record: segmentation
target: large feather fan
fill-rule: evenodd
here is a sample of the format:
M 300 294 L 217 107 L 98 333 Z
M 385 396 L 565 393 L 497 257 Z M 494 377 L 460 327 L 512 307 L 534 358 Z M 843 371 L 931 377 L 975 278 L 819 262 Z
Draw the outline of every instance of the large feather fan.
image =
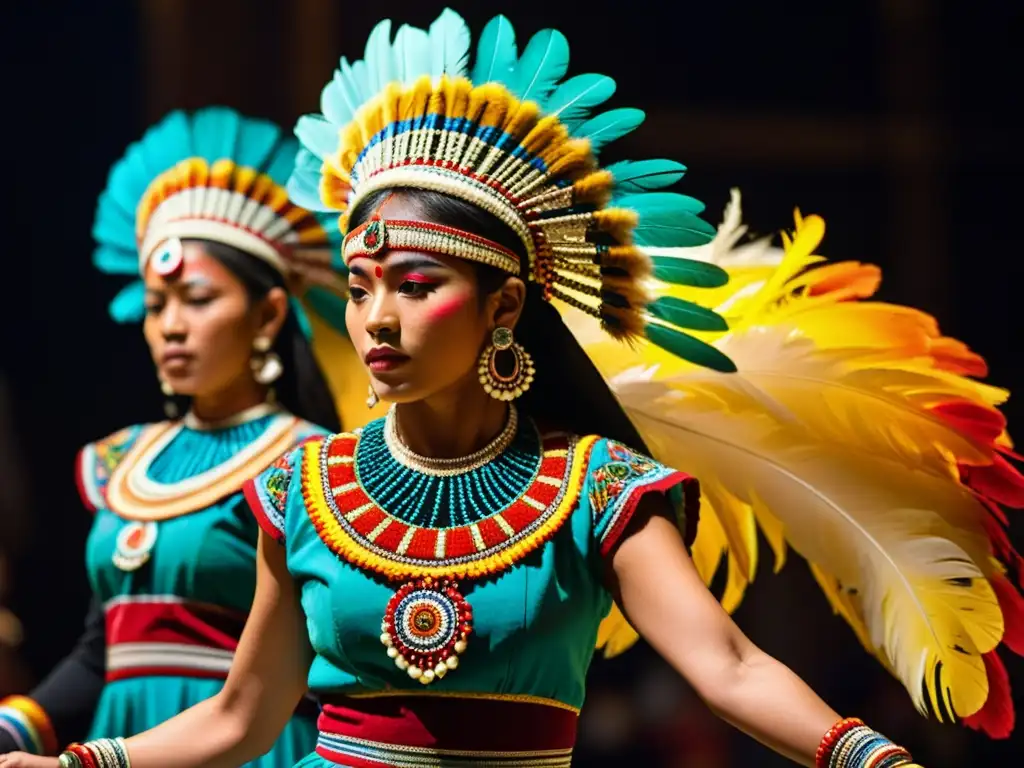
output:
M 686 259 L 703 259 L 729 271 L 727 286 L 703 291 L 662 284 L 654 288 L 661 299 L 697 300 L 729 319 L 730 331 L 702 337 L 733 358 L 739 373 L 723 374 L 692 366 L 649 344 L 630 351 L 590 331 L 573 309 L 559 308 L 658 459 L 700 478 L 704 498 L 692 559 L 708 584 L 725 559 L 728 576 L 722 603 L 734 610 L 756 573 L 758 529 L 774 551 L 776 572 L 791 548 L 805 558 L 832 606 L 849 623 L 866 649 L 904 684 L 918 709 L 942 719 L 958 718 L 998 738 L 1010 735 L 1014 718 L 1006 672 L 996 652 L 999 646 L 1024 653 L 1024 603 L 1017 588 L 1020 560 L 1007 539 L 1001 506 L 1024 507 L 1024 479 L 1007 459 L 1014 459 L 999 406 L 1008 393 L 972 379 L 986 374 L 984 361 L 960 342 L 942 336 L 934 319 L 912 308 L 870 301 L 881 277 L 878 268 L 851 262 L 829 264 L 813 254 L 825 232 L 820 217 L 796 218 L 796 231 L 779 250 L 765 240 L 744 242 L 737 194 L 716 239 L 706 247 L 685 249 Z M 610 656 L 628 648 L 637 637 L 616 608 L 603 625 L 598 642 Z M 664 265 L 683 251 L 653 250 L 656 260 Z

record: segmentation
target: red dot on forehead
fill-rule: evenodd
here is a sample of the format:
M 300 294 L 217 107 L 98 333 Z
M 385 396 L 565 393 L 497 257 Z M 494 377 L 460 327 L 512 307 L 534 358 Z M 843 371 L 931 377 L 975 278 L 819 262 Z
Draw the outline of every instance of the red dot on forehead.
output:
M 383 274 L 383 270 L 381 266 L 379 265 L 375 265 L 374 273 L 377 278 L 382 278 Z

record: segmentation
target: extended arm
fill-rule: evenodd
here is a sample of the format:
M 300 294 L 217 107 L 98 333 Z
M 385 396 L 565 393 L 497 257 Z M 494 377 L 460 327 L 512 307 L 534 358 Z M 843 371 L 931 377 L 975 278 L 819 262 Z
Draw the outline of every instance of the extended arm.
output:
M 284 728 L 307 689 L 306 679 L 311 659 L 304 619 L 295 584 L 286 568 L 284 549 L 261 533 L 257 557 L 257 587 L 252 610 L 243 633 L 225 686 L 218 694 L 151 730 L 127 740 L 132 768 L 232 768 L 255 759 L 270 749 Z
M 767 746 L 805 766 L 813 766 L 815 753 L 824 734 L 840 717 L 786 666 L 761 651 L 744 635 L 706 587 L 689 558 L 675 526 L 661 514 L 666 505 L 663 497 L 647 496 L 637 511 L 635 530 L 623 540 L 611 558 L 611 579 L 621 607 L 635 629 L 689 682 L 700 697 L 719 716 Z
M 94 598 L 87 615 L 85 628 L 75 647 L 27 697 L 31 702 L 11 699 L 7 705 L 0 701 L 0 753 L 18 750 L 40 753 L 52 753 L 69 742 L 83 739 L 87 733 L 105 682 L 105 625 L 102 605 Z

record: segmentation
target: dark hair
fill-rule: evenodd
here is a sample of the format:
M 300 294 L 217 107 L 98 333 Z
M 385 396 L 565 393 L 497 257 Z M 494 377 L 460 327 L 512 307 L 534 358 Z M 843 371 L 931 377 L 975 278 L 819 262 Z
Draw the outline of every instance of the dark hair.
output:
M 289 311 L 271 350 L 281 358 L 283 369 L 281 377 L 274 383 L 277 400 L 293 414 L 333 432 L 341 432 L 341 425 L 332 394 L 316 361 L 311 348 L 293 312 Z M 280 272 L 264 261 L 234 247 L 215 241 L 196 239 L 207 254 L 222 264 L 242 283 L 251 302 L 256 302 L 264 298 L 272 288 L 279 287 L 286 289 L 284 278 Z
M 512 229 L 492 214 L 458 198 L 432 191 L 402 188 L 373 193 L 360 203 L 350 216 L 350 227 L 358 226 L 370 216 L 393 191 L 414 202 L 420 213 L 434 223 L 461 229 L 496 242 L 512 250 L 519 256 L 522 265 L 521 277 L 527 285 L 527 296 L 515 333 L 516 339 L 533 357 L 536 369 L 535 382 L 517 402 L 519 409 L 547 427 L 565 430 L 580 435 L 595 434 L 616 440 L 640 452 L 649 453 L 647 446 L 596 368 L 552 305 L 543 299 L 540 286 L 527 280 L 528 261 L 525 246 Z M 496 268 L 475 263 L 481 301 L 501 287 L 508 275 Z

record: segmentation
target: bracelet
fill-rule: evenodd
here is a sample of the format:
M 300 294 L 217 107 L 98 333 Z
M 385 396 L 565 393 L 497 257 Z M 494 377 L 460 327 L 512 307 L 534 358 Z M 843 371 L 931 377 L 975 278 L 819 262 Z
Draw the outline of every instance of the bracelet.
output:
M 844 718 L 832 726 L 824 735 L 815 754 L 815 768 L 919 768 L 907 750 L 867 726 L 858 718 Z
M 60 768 L 132 768 L 126 745 L 122 738 L 115 739 L 99 739 L 82 744 L 76 743 L 70 744 L 58 758 Z

